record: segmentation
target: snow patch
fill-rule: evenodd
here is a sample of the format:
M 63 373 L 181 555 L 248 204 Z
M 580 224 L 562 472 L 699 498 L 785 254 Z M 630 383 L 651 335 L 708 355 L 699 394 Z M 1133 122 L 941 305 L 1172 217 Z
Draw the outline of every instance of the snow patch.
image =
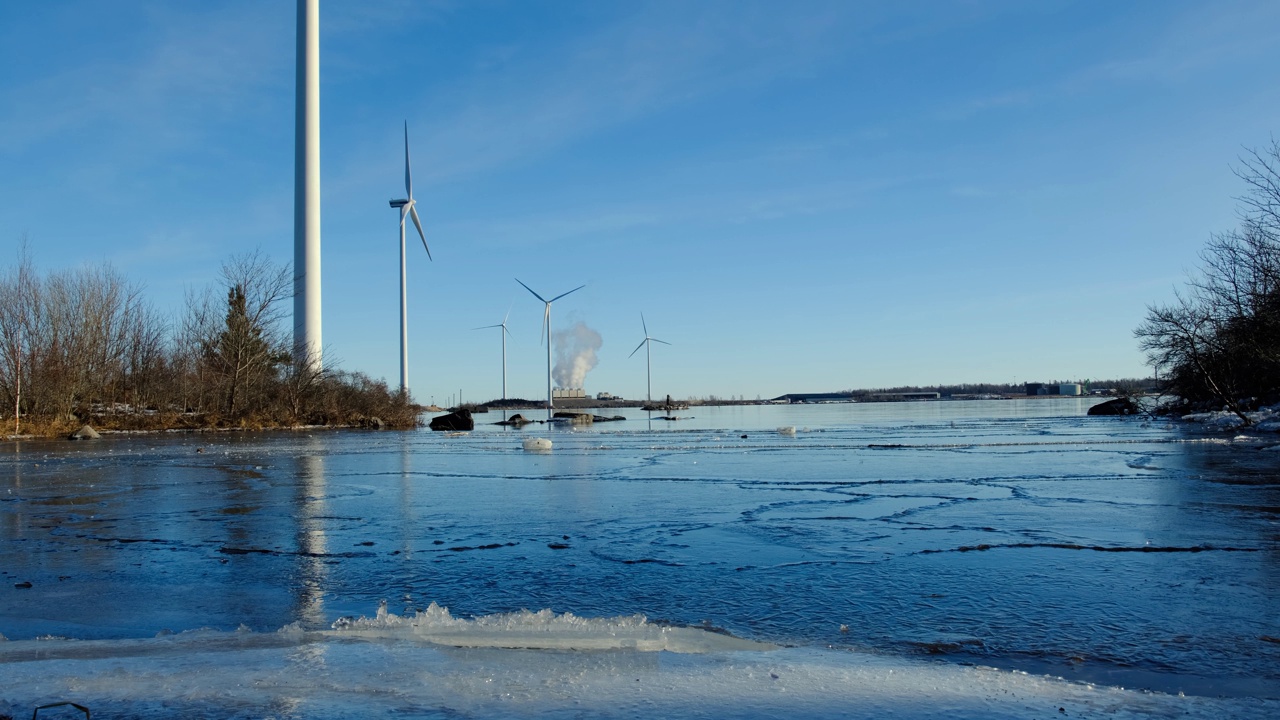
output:
M 1211 429 L 1222 431 L 1231 431 L 1240 429 L 1246 426 L 1243 420 L 1236 414 L 1228 410 L 1203 413 L 1194 413 L 1182 416 L 1182 421 L 1202 424 Z M 1261 408 L 1255 411 L 1244 413 L 1252 425 L 1252 429 L 1267 432 L 1280 432 L 1280 404 Z

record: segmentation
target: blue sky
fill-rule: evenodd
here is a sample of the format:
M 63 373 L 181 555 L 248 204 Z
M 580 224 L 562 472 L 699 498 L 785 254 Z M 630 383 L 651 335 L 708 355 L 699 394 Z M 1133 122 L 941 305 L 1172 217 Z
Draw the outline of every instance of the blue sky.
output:
M 1280 3 L 1260 2 L 424 2 L 321 3 L 322 222 L 325 347 L 341 366 L 395 382 L 398 376 L 398 215 L 386 202 L 403 194 L 402 131 L 408 120 L 418 203 L 435 261 L 416 248 L 409 260 L 410 384 L 420 400 L 483 399 L 501 394 L 498 331 L 471 331 L 510 315 L 509 395 L 545 395 L 545 354 L 538 344 L 542 308 L 514 278 L 549 296 L 588 283 L 552 308 L 557 330 L 581 320 L 604 338 L 585 389 L 641 397 L 645 380 L 640 313 L 654 336 L 673 344 L 654 347 L 654 394 L 748 396 L 892 385 L 1138 376 L 1147 372 L 1131 334 L 1149 303 L 1169 300 L 1210 233 L 1233 227 L 1240 184 L 1231 171 L 1243 149 L 1270 143 L 1280 107 Z M 0 13 L 0 258 L 12 263 L 25 236 L 40 267 L 53 270 L 106 260 L 143 285 L 157 309 L 178 313 L 185 290 L 211 283 L 223 258 L 258 248 L 283 263 L 292 259 L 295 4 L 256 2 L 5 2 Z

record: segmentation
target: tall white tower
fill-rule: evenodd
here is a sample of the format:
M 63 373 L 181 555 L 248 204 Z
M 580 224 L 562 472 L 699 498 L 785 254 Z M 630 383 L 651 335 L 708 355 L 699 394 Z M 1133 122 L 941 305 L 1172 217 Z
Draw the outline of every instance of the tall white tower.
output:
M 295 237 L 294 260 L 294 357 L 307 360 L 316 370 L 322 365 L 321 294 L 319 111 L 319 77 L 318 0 L 298 0 L 295 132 Z

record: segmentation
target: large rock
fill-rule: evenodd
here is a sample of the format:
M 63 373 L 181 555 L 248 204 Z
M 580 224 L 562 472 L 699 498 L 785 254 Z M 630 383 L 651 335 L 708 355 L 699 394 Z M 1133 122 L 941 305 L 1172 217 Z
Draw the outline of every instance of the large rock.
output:
M 1121 397 L 1093 406 L 1088 410 L 1087 414 L 1091 416 L 1105 416 L 1128 415 L 1138 414 L 1140 410 L 1139 406 L 1132 400 L 1125 397 Z
M 469 410 L 462 409 L 451 413 L 433 418 L 430 422 L 430 428 L 434 431 L 470 431 L 474 429 L 474 421 Z
M 100 438 L 100 434 L 89 425 L 87 424 L 69 435 L 69 440 L 97 439 Z
M 571 424 L 580 425 L 592 424 L 594 420 L 594 416 L 590 413 L 583 413 L 562 411 L 560 412 L 555 412 L 553 417 L 565 419 L 569 420 Z
M 521 427 L 534 421 L 524 417 L 520 414 L 516 413 L 506 420 L 494 423 L 495 425 Z

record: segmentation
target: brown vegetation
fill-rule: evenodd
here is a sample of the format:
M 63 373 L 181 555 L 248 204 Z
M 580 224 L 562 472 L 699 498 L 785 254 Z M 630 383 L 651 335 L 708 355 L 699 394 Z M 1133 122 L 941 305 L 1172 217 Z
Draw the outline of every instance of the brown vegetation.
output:
M 5 408 L 21 414 L 21 432 L 45 436 L 62 435 L 85 423 L 104 429 L 137 430 L 220 428 L 255 429 L 302 425 L 417 426 L 419 410 L 409 398 L 362 374 L 322 368 L 291 355 L 284 327 L 291 283 L 290 268 L 273 264 L 259 253 L 233 258 L 222 266 L 218 286 L 188 295 L 185 310 L 176 324 L 169 322 L 144 300 L 140 289 L 108 265 L 40 275 L 24 249 L 16 265 L 0 276 L 0 400 Z

